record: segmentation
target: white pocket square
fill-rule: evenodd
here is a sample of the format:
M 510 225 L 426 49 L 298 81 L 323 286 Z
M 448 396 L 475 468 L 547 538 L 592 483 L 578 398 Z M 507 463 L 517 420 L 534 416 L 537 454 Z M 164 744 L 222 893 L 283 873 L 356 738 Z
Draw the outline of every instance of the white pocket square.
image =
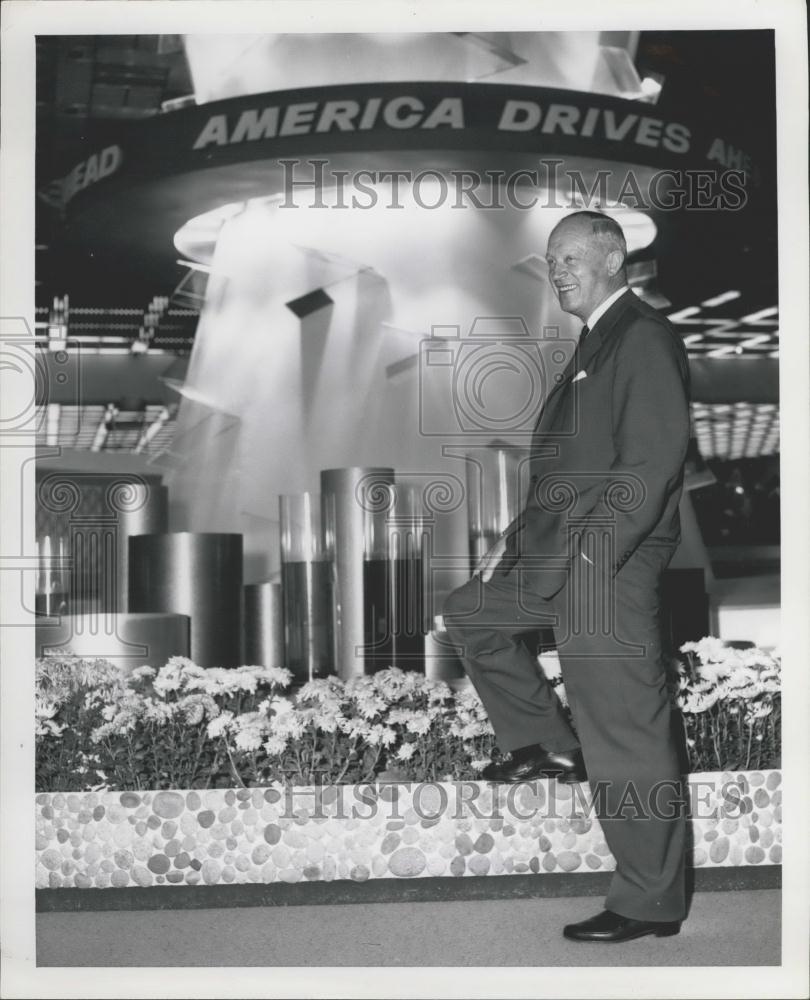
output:
M 580 370 L 572 380 L 574 382 L 578 381 L 587 377 L 587 372 L 584 370 Z

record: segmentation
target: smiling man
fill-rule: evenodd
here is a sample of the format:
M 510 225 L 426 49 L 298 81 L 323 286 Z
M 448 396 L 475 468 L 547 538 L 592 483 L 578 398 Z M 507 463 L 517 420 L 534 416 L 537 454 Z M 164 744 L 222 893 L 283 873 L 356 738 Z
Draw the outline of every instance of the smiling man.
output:
M 637 298 L 626 282 L 626 242 L 619 224 L 599 212 L 578 212 L 566 217 L 550 234 L 546 256 L 550 282 L 562 308 L 585 323 L 577 349 L 560 382 L 548 392 L 532 438 L 531 487 L 522 512 L 482 561 L 473 579 L 450 595 L 444 609 L 444 623 L 488 712 L 503 757 L 484 768 L 485 779 L 507 783 L 551 776 L 568 783 L 588 779 L 602 828 L 617 865 L 604 910 L 595 917 L 564 928 L 565 937 L 581 941 L 619 942 L 651 934 L 664 937 L 678 932 L 684 913 L 684 804 L 661 646 L 659 615 L 660 579 L 681 538 L 678 511 L 689 432 L 688 362 L 682 341 L 665 318 Z M 540 628 L 553 628 L 575 731 L 539 666 L 526 636 Z

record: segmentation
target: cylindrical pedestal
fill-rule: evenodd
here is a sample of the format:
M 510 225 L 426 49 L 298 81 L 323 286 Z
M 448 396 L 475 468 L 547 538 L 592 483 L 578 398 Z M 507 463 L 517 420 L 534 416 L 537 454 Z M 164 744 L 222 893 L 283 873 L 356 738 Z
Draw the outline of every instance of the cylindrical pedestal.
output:
M 284 631 L 285 664 L 298 682 L 307 682 L 334 672 L 334 618 L 332 596 L 333 566 L 325 551 L 320 496 L 309 492 L 294 495 L 281 495 L 280 502 L 282 592 Z
M 473 569 L 495 543 L 502 532 L 518 514 L 525 500 L 525 484 L 521 482 L 526 473 L 522 460 L 527 456 L 524 450 L 511 446 L 486 445 L 467 452 L 466 469 L 469 524 L 469 538 L 471 565 Z
M 41 471 L 37 476 L 37 540 L 42 566 L 37 588 L 37 611 L 46 615 L 68 612 L 72 614 L 126 612 L 128 608 L 128 538 L 134 535 L 165 532 L 168 527 L 168 490 L 160 482 L 160 477 L 129 474 L 74 473 Z
M 449 684 L 462 682 L 466 677 L 462 663 L 456 654 L 454 644 L 447 633 L 437 628 L 427 634 L 424 641 L 425 647 L 425 656 L 424 665 L 426 678 L 431 680 L 442 681 Z
M 173 656 L 189 656 L 189 619 L 186 615 L 153 613 L 141 614 L 118 613 L 101 617 L 101 629 L 97 615 L 62 615 L 56 624 L 37 624 L 35 632 L 36 656 L 73 654 L 80 657 L 106 659 L 120 666 L 125 674 L 139 666 L 146 665 L 159 669 Z
M 141 535 L 130 538 L 129 566 L 130 611 L 171 612 L 188 615 L 191 619 L 191 659 L 201 667 L 236 667 L 242 662 L 242 583 L 243 539 L 241 534 L 179 532 L 175 533 Z
M 334 594 L 335 665 L 337 674 L 344 679 L 367 673 L 365 649 L 378 644 L 376 622 L 369 620 L 374 612 L 366 606 L 368 595 L 385 587 L 387 515 L 391 506 L 394 470 L 390 468 L 353 468 L 322 470 L 321 477 L 325 549 L 334 561 Z
M 431 525 L 425 508 L 424 489 L 422 482 L 416 484 L 398 479 L 394 488 L 391 508 L 387 515 L 386 562 L 386 592 L 382 610 L 389 634 L 383 653 L 389 653 L 390 664 L 400 669 L 424 671 L 425 667 L 425 638 L 431 627 L 430 612 L 432 601 L 430 558 L 432 553 L 431 536 Z M 375 659 L 378 666 L 387 667 L 386 656 L 377 655 Z
M 244 641 L 244 660 L 246 664 L 254 665 L 280 667 L 285 666 L 282 591 L 280 583 L 266 582 L 251 584 L 244 587 L 244 614 L 245 618 Z

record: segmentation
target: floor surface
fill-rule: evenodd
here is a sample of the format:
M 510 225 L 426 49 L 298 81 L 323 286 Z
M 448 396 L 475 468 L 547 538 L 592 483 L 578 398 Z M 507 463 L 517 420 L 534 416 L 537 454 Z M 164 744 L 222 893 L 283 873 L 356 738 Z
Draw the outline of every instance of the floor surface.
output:
M 780 892 L 776 890 L 695 893 L 690 914 L 678 936 L 666 938 L 645 937 L 622 945 L 577 944 L 561 937 L 563 924 L 590 917 L 602 907 L 600 899 L 577 897 L 472 901 L 389 903 L 196 910 L 41 913 L 37 915 L 37 964 L 41 966 L 186 966 L 201 967 L 468 966 L 507 967 L 588 966 L 759 966 L 780 964 Z

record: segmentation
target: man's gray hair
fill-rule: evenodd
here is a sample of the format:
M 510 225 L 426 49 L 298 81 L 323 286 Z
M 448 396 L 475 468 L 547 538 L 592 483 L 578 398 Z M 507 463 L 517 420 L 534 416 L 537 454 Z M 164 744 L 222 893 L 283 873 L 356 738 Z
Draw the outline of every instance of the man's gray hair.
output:
M 560 224 L 578 220 L 590 221 L 592 232 L 597 236 L 607 252 L 618 250 L 623 254 L 625 265 L 627 256 L 627 243 L 621 226 L 611 217 L 599 212 L 584 210 L 572 214 L 565 217 Z

